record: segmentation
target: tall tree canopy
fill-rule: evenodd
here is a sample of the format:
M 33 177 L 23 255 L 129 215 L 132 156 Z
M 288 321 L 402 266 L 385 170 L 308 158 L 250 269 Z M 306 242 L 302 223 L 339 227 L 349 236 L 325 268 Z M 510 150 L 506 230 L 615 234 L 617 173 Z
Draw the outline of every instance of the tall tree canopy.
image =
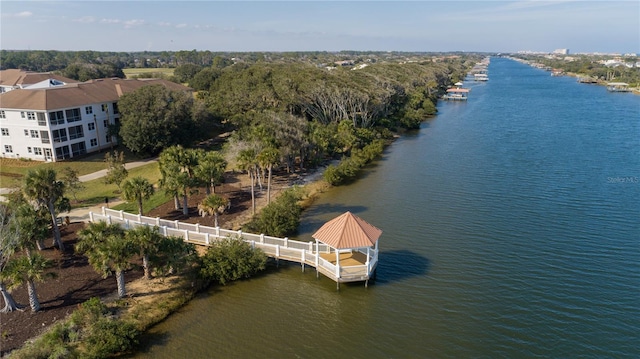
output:
M 178 144 L 187 145 L 193 140 L 204 114 L 194 103 L 194 97 L 189 92 L 171 90 L 159 85 L 143 86 L 135 91 L 123 95 L 118 103 L 121 116 L 121 125 L 120 132 L 124 145 L 134 152 L 150 155 L 158 154 L 163 148 Z

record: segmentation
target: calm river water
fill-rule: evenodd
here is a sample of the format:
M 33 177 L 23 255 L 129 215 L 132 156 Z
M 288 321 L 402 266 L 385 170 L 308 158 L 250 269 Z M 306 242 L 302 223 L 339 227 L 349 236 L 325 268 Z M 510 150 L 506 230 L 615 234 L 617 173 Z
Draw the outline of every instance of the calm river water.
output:
M 349 210 L 383 230 L 377 282 L 366 289 L 362 283 L 342 286 L 337 292 L 335 283 L 308 268 L 303 274 L 298 265 L 283 265 L 261 277 L 210 290 L 151 331 L 138 358 L 523 358 L 538 357 L 573 358 L 640 358 L 640 95 L 609 93 L 601 86 L 579 84 L 571 77 L 551 77 L 548 73 L 508 59 L 493 58 L 489 70 L 489 83 L 466 82 L 472 89 L 467 103 L 440 103 L 438 117 L 423 124 L 421 130 L 397 140 L 384 155 L 357 183 L 329 191 L 304 215 L 299 240 L 312 240 L 310 235 L 326 221 Z

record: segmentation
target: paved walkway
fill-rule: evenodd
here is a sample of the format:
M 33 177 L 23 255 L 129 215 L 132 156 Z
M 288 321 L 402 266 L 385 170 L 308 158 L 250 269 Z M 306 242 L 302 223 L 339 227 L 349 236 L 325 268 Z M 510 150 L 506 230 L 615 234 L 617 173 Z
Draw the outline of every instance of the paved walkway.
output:
M 99 205 L 76 208 L 67 213 L 60 213 L 59 216 L 62 217 L 69 216 L 70 222 L 80 222 L 82 221 L 87 222 L 89 219 L 89 212 L 91 211 L 101 213 L 101 209 L 104 204 L 99 204 Z M 104 169 L 96 172 L 80 176 L 78 178 L 81 182 L 85 182 L 100 178 L 105 176 L 108 170 Z M 125 166 L 127 170 L 152 163 L 157 162 L 157 157 L 144 160 L 126 163 Z M 9 194 L 13 189 L 11 188 L 0 188 L 0 201 L 4 200 L 3 194 Z M 118 200 L 109 202 L 109 207 L 113 207 L 126 201 Z

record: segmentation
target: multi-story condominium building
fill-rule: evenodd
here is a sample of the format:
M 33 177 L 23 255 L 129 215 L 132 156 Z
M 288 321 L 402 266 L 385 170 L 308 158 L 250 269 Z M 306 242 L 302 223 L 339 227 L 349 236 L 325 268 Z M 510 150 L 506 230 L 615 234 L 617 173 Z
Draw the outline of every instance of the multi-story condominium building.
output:
M 71 158 L 102 149 L 112 147 L 116 138 L 110 135 L 109 127 L 119 121 L 118 100 L 122 95 L 147 85 L 160 85 L 175 90 L 190 91 L 188 87 L 161 79 L 128 79 L 110 78 L 93 80 L 81 83 L 53 84 L 39 83 L 40 85 L 14 89 L 0 94 L 0 152 L 2 157 L 13 158 L 25 158 L 42 161 L 56 161 Z

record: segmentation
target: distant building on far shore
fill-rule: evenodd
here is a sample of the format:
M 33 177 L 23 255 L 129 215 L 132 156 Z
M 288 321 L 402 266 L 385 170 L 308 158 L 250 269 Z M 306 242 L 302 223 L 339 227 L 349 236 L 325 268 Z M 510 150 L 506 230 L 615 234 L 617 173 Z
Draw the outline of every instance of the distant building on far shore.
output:
M 569 49 L 557 49 L 553 51 L 553 54 L 568 55 L 569 53 Z

